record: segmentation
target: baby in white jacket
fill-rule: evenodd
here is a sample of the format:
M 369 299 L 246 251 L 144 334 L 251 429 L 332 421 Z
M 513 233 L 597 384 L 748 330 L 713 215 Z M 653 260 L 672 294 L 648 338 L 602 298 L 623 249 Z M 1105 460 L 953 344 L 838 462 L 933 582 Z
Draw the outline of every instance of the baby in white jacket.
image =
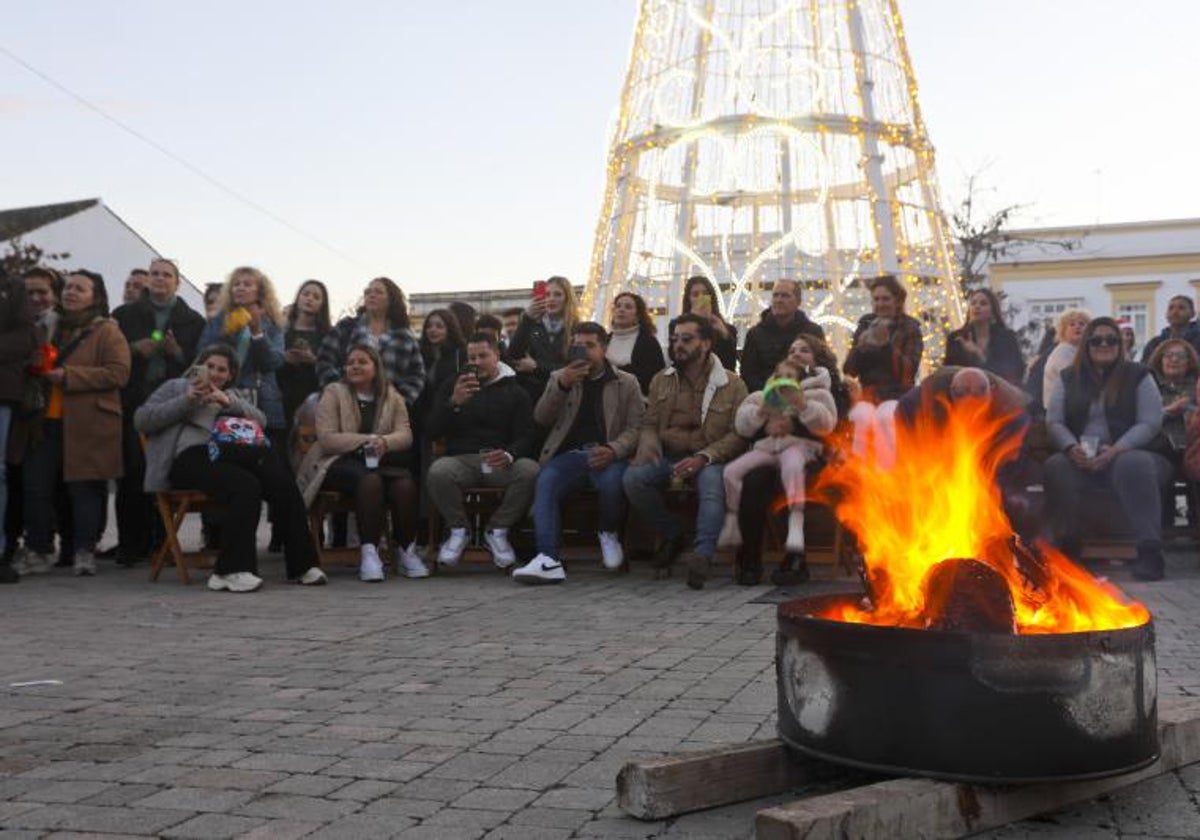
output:
M 741 404 L 735 418 L 735 429 L 741 437 L 752 438 L 764 430 L 766 435 L 755 442 L 750 450 L 725 466 L 723 473 L 727 513 L 718 542 L 719 547 L 737 547 L 742 543 L 738 519 L 743 480 L 747 473 L 762 466 L 775 465 L 779 466 L 789 508 L 788 530 L 785 548 L 788 553 L 804 553 L 803 508 L 805 495 L 806 465 L 821 453 L 823 445 L 818 439 L 832 432 L 839 418 L 831 387 L 831 376 L 825 368 L 817 366 L 805 367 L 789 358 L 777 365 L 765 389 L 751 394 Z M 812 437 L 797 434 L 794 421 L 798 421 Z

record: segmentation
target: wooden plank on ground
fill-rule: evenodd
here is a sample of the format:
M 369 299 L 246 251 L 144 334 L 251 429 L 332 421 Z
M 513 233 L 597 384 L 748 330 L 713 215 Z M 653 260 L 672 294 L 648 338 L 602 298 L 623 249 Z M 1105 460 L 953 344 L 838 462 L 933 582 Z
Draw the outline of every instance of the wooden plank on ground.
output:
M 1097 797 L 1200 760 L 1200 698 L 1162 698 L 1159 711 L 1161 757 L 1154 764 L 1133 773 L 1087 781 L 1001 786 L 965 784 L 910 778 L 896 779 L 827 795 L 816 796 L 757 812 L 756 826 L 757 840 L 833 840 L 837 838 L 954 838 L 1006 824 Z
M 778 738 L 630 762 L 623 767 L 617 777 L 618 805 L 630 815 L 643 820 L 657 820 L 693 811 L 781 793 L 810 778 L 825 777 L 841 770 L 823 762 L 795 759 Z

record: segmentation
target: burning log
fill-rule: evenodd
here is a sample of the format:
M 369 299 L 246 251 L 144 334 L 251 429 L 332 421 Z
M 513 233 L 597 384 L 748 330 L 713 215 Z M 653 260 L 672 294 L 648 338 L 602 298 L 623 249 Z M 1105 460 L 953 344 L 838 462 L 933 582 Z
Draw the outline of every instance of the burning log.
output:
M 1015 633 L 1015 606 L 1006 579 L 986 564 L 974 559 L 957 558 L 940 562 L 929 572 L 925 587 L 927 609 L 930 617 L 929 629 L 970 633 Z

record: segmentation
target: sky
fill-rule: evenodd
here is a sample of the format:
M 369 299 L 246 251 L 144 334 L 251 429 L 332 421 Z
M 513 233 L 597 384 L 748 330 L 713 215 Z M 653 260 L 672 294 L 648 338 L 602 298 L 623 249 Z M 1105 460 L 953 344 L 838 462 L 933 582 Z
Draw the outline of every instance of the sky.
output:
M 281 0 L 205 2 L 41 0 L 8 9 L 0 40 L 0 209 L 99 197 L 198 284 L 224 278 L 235 265 L 254 264 L 270 274 L 285 299 L 309 276 L 327 281 L 337 310 L 353 302 L 367 279 L 385 273 L 411 292 L 517 287 L 554 273 L 585 280 L 604 186 L 606 143 L 620 95 L 637 11 L 635 0 L 464 0 L 452 3 Z M 1200 126 L 1195 87 L 1200 75 L 1200 1 L 1166 0 L 1141 4 L 1103 0 L 901 0 L 900 6 L 947 208 L 962 198 L 966 177 L 980 172 L 980 199 L 991 208 L 1022 204 L 1019 226 L 1070 225 L 1200 216 L 1200 167 L 1194 158 Z M 149 140 L 139 140 L 13 60 L 11 53 Z

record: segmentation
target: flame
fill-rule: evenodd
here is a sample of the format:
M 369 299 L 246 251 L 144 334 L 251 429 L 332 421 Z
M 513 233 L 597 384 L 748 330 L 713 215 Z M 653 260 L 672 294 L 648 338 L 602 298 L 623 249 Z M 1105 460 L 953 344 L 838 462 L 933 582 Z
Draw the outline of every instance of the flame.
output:
M 874 446 L 863 456 L 855 455 L 845 434 L 829 441 L 835 453 L 817 479 L 814 497 L 834 507 L 838 519 L 857 535 L 870 591 L 870 603 L 833 608 L 822 617 L 855 623 L 924 628 L 933 623 L 926 597 L 927 576 L 936 564 L 950 558 L 975 558 L 997 571 L 1006 582 L 1013 601 L 1017 634 L 1062 633 L 1107 630 L 1141 625 L 1149 621 L 1149 610 L 1111 585 L 1096 578 L 1041 541 L 1034 552 L 1022 551 L 1003 508 L 996 473 L 1019 453 L 1024 431 L 1013 414 L 997 413 L 988 400 L 968 398 L 926 405 L 917 424 L 896 423 L 895 459 L 879 456 Z

